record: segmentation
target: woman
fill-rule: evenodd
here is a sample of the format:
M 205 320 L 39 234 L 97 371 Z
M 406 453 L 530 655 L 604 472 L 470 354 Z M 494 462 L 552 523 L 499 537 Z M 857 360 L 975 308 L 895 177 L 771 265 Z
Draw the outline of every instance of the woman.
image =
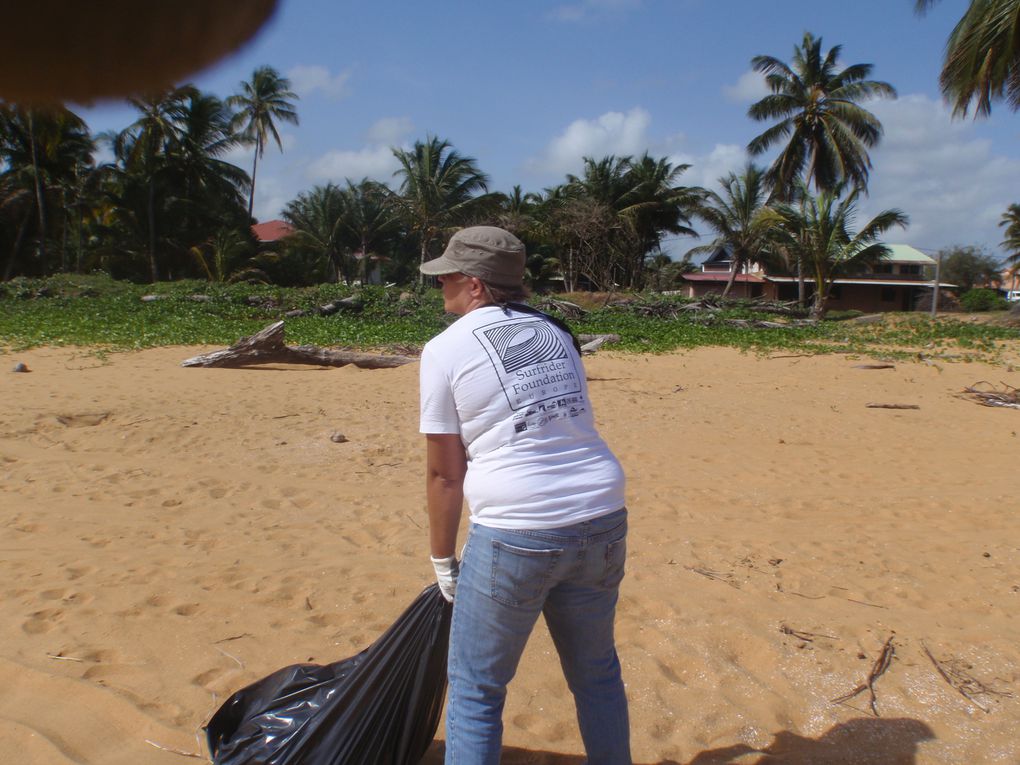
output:
M 630 765 L 628 707 L 612 632 L 619 587 L 623 576 L 627 525 L 622 467 L 596 432 L 577 343 L 563 324 L 514 300 L 523 300 L 524 246 L 515 236 L 499 228 L 480 226 L 456 232 L 443 255 L 420 266 L 422 273 L 440 278 L 446 310 L 461 317 L 424 347 L 421 364 L 421 431 L 427 436 L 427 494 L 432 562 L 443 594 L 454 603 L 449 659 L 446 764 L 493 765 L 499 762 L 505 693 L 540 611 L 544 615 L 575 701 L 580 729 L 590 765 Z M 470 531 L 459 564 L 454 553 L 464 499 L 470 509 Z

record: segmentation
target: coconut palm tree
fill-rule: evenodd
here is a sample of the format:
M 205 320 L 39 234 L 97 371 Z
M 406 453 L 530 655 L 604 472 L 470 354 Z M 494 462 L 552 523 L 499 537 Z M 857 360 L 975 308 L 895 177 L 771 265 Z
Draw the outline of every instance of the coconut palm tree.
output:
M 495 202 L 495 198 L 487 193 L 489 179 L 478 167 L 475 159 L 460 155 L 447 140 L 431 135 L 424 141 L 417 141 L 410 150 L 392 149 L 401 167 L 393 174 L 401 180 L 399 192 L 390 198 L 407 226 L 418 237 L 420 264 L 429 259 L 432 245 L 445 230 L 468 220 L 484 205 Z
M 976 116 L 990 114 L 992 101 L 1004 99 L 1014 111 L 1020 110 L 1020 0 L 971 0 L 970 4 L 950 35 L 946 45 L 945 59 L 940 77 L 940 85 L 945 98 L 952 104 L 955 116 L 965 116 L 973 102 Z M 915 8 L 921 14 L 938 0 L 916 0 Z
M 352 254 L 360 254 L 361 273 L 360 277 L 362 284 L 366 284 L 370 271 L 370 257 L 387 247 L 398 231 L 400 222 L 393 207 L 389 202 L 390 189 L 377 182 L 364 178 L 356 184 L 348 179 L 346 188 L 342 189 L 343 213 L 341 220 L 341 237 Z
M 6 181 L 8 202 L 23 196 L 13 193 L 19 188 L 31 191 L 32 202 L 31 211 L 36 220 L 37 232 L 38 269 L 42 272 L 49 270 L 47 238 L 55 231 L 60 234 L 60 270 L 68 266 L 66 248 L 68 221 L 66 213 L 60 223 L 51 220 L 50 210 L 54 207 L 65 211 L 75 202 L 67 197 L 74 191 L 76 178 L 91 167 L 94 144 L 84 121 L 77 115 L 63 107 L 36 108 L 11 105 L 0 105 L 0 165 L 7 165 L 2 174 Z M 15 243 L 19 249 L 27 229 L 22 225 Z M 15 250 L 6 270 L 11 270 L 17 254 Z
M 639 158 L 607 156 L 599 160 L 584 158 L 584 170 L 581 176 L 568 175 L 557 205 L 556 222 L 571 234 L 571 249 L 581 256 L 580 271 L 599 288 L 608 289 L 615 285 L 640 288 L 647 256 L 658 251 L 664 234 L 694 235 L 689 219 L 704 193 L 700 188 L 680 186 L 677 181 L 688 165 L 673 165 L 665 159 L 655 159 L 646 154 Z
M 301 193 L 285 207 L 282 216 L 296 230 L 288 238 L 293 246 L 327 261 L 333 273 L 334 280 L 339 282 L 342 277 L 349 283 L 350 273 L 348 258 L 349 251 L 344 242 L 344 220 L 345 208 L 343 191 L 335 184 L 329 183 L 324 186 L 316 186 L 310 191 Z
M 1007 251 L 1007 262 L 1013 265 L 1014 269 L 1020 267 L 1020 204 L 1012 203 L 1002 216 L 999 225 L 1005 228 L 1005 237 L 1001 246 Z
M 625 282 L 633 288 L 644 287 L 644 269 L 649 256 L 660 252 L 664 236 L 697 236 L 696 231 L 691 226 L 691 217 L 704 201 L 705 189 L 680 185 L 679 178 L 691 165 L 674 165 L 664 158 L 656 159 L 646 153 L 630 163 L 628 179 L 634 188 L 627 213 L 637 237 L 638 247 L 629 260 Z
M 231 129 L 231 113 L 224 103 L 214 95 L 194 91 L 187 98 L 177 117 L 177 141 L 170 148 L 169 159 L 174 171 L 174 183 L 180 187 L 177 193 L 185 204 L 183 233 L 190 244 L 206 240 L 211 232 L 227 224 L 242 229 L 246 228 L 248 219 L 244 218 L 244 192 L 248 191 L 251 184 L 250 178 L 243 170 L 220 157 L 239 144 L 240 139 Z
M 821 38 L 805 33 L 802 43 L 795 47 L 791 65 L 771 56 L 755 56 L 751 62 L 754 70 L 763 74 L 771 93 L 749 107 L 749 116 L 758 121 L 775 121 L 773 125 L 748 144 L 748 151 L 756 157 L 775 146 L 782 146 L 780 153 L 768 170 L 767 179 L 778 199 L 789 201 L 800 177 L 816 191 L 832 189 L 844 181 L 866 189 L 870 166 L 869 149 L 877 145 L 882 133 L 881 123 L 872 113 L 860 106 L 860 102 L 876 97 L 895 97 L 895 89 L 887 83 L 868 79 L 872 69 L 871 64 L 854 64 L 839 70 L 838 59 L 842 46 L 835 46 L 823 55 Z
M 858 199 L 862 192 L 861 188 L 853 188 L 844 195 L 845 187 L 812 195 L 803 187 L 799 205 L 781 205 L 778 209 L 783 218 L 783 231 L 786 244 L 810 270 L 816 285 L 811 313 L 812 317 L 818 319 L 824 316 L 828 296 L 833 283 L 838 276 L 856 271 L 888 254 L 889 249 L 877 241 L 882 234 L 894 226 L 906 227 L 908 217 L 898 209 L 883 210 L 858 230 L 854 231 Z
M 180 87 L 129 99 L 129 103 L 140 111 L 140 116 L 133 124 L 113 137 L 112 146 L 120 172 L 119 180 L 129 183 L 139 182 L 145 185 L 147 194 L 144 229 L 147 241 L 147 255 L 152 283 L 158 281 L 160 274 L 157 252 L 157 243 L 161 237 L 158 211 L 163 207 L 160 192 L 165 189 L 167 177 L 171 171 L 169 159 L 181 139 L 181 122 L 189 98 L 197 92 L 192 85 Z
M 251 79 L 240 83 L 241 93 L 228 97 L 227 104 L 238 111 L 235 118 L 235 128 L 240 130 L 243 138 L 248 144 L 254 146 L 254 153 L 248 209 L 249 220 L 252 215 L 258 159 L 263 157 L 266 146 L 271 136 L 282 153 L 282 141 L 276 126 L 279 121 L 296 125 L 300 122 L 293 101 L 298 99 L 297 94 L 290 90 L 291 82 L 269 66 L 263 66 L 254 70 Z
M 722 296 L 728 295 L 737 276 L 748 263 L 762 263 L 773 254 L 777 229 L 783 217 L 767 203 L 768 192 L 764 170 L 752 163 L 748 163 L 740 174 L 732 173 L 718 179 L 723 193 L 707 192 L 707 198 L 697 214 L 717 234 L 711 242 L 693 249 L 691 253 L 708 252 L 724 246 L 731 255 L 731 272 Z

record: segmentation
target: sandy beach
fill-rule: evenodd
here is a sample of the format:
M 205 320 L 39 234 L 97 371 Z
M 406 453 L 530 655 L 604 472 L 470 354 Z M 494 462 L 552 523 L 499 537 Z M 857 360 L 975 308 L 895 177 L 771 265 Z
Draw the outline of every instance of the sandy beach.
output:
M 896 362 L 893 369 L 858 368 L 874 360 L 843 355 L 763 357 L 710 348 L 659 356 L 600 353 L 586 360 L 597 421 L 627 470 L 631 526 L 628 567 L 618 615 L 618 645 L 631 705 L 634 761 L 646 765 L 748 763 L 1018 763 L 1020 707 L 1020 410 L 982 407 L 957 394 L 979 380 L 1020 386 L 1017 371 L 975 363 Z M 425 531 L 423 438 L 417 433 L 417 364 L 389 370 L 278 367 L 238 370 L 183 369 L 178 363 L 204 348 L 170 348 L 101 356 L 79 349 L 42 349 L 3 355 L 0 397 L 0 759 L 21 765 L 182 763 L 205 753 L 200 727 L 231 692 L 288 663 L 336 661 L 369 645 L 432 578 Z M 578 765 L 584 760 L 572 703 L 541 623 L 508 694 L 504 762 Z M 442 727 L 425 763 L 442 763 Z M 917 409 L 868 408 L 869 403 L 918 405 Z M 20 360 L 32 373 L 9 373 Z

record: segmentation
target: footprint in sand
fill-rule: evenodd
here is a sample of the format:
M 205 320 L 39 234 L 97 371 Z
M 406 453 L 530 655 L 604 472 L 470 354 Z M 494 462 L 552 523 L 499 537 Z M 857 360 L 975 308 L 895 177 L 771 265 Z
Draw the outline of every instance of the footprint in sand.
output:
M 55 416 L 56 420 L 61 424 L 67 427 L 93 427 L 100 424 L 108 418 L 112 414 L 109 412 L 103 412 L 99 413 L 66 414 L 60 414 Z
M 22 625 L 22 630 L 29 634 L 43 634 L 48 632 L 55 628 L 62 616 L 62 610 L 58 609 L 43 609 L 32 614 Z

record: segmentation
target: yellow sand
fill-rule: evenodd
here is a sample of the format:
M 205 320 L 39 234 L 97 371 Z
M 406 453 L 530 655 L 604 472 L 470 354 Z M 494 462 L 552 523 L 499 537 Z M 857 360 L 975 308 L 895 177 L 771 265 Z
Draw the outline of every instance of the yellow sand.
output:
M 1020 763 L 1020 485 L 1017 481 L 1020 410 L 984 408 L 954 395 L 979 379 L 1020 385 L 1016 372 L 977 364 L 898 363 L 886 371 L 854 368 L 869 360 L 837 356 L 762 359 L 722 348 L 662 356 L 597 355 L 586 361 L 599 427 L 627 468 L 632 529 L 618 621 L 618 642 L 631 704 L 634 757 L 638 763 Z M 100 358 L 70 349 L 44 349 L 0 356 L 0 759 L 21 765 L 183 763 L 181 752 L 204 753 L 197 731 L 229 693 L 287 663 L 331 661 L 356 653 L 381 633 L 432 577 L 426 549 L 422 439 L 417 433 L 417 364 L 393 370 L 290 368 L 234 370 L 182 369 L 177 363 L 203 349 L 169 348 Z M 506 762 L 579 765 L 582 751 L 570 700 L 545 629 L 538 627 L 511 688 L 505 715 Z M 865 683 L 889 638 L 895 655 L 874 683 L 876 718 L 866 690 L 842 705 L 832 701 Z M 868 409 L 867 403 L 918 404 L 918 410 Z M 973 702 L 940 676 L 926 649 Z M 28 363 L 31 374 L 9 373 L 15 361 Z M 441 742 L 425 760 L 440 763 Z

